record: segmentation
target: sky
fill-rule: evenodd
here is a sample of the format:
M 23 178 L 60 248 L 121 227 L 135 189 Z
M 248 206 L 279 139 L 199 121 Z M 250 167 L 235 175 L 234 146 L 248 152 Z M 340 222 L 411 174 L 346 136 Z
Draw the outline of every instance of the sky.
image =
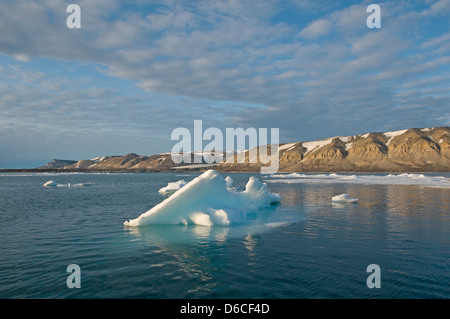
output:
M 171 140 L 172 131 L 181 126 L 193 130 L 194 120 L 202 120 L 203 128 L 279 128 L 280 142 L 310 141 L 333 137 L 425 127 L 450 126 L 450 0 L 343 1 L 287 0 L 200 0 L 196 1 L 156 0 L 121 1 L 113 0 L 2 0 L 0 10 L 0 168 L 34 168 L 55 159 L 81 160 L 106 155 L 123 155 L 129 153 L 148 155 L 170 151 L 176 142 Z M 381 28 L 368 29 L 366 8 L 373 3 L 381 8 Z M 68 28 L 66 22 L 70 14 L 66 10 L 70 3 L 78 4 L 81 10 L 81 28 Z

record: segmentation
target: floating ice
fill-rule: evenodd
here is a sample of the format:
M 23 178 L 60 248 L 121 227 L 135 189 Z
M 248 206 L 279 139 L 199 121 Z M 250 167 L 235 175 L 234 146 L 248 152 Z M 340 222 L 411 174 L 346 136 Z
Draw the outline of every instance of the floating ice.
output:
M 43 184 L 44 187 L 57 187 L 58 185 L 59 184 L 53 181 L 54 180 L 50 180 Z
M 180 180 L 176 182 L 169 182 L 167 186 L 160 189 L 159 192 L 160 193 L 164 195 L 168 195 L 173 193 L 177 191 L 181 188 L 187 184 L 188 183 L 184 180 Z
M 385 185 L 414 185 L 430 187 L 446 188 L 450 188 L 450 179 L 448 175 L 442 176 L 409 173 L 395 174 L 390 174 L 386 175 L 382 174 L 377 175 L 361 174 L 356 175 L 338 174 L 333 173 L 329 174 L 303 174 L 293 173 L 291 174 L 275 174 L 267 177 L 266 182 L 273 183 L 337 183 L 360 184 Z
M 192 224 L 205 226 L 239 224 L 243 222 L 247 219 L 247 215 L 269 205 L 280 201 L 281 197 L 279 194 L 270 192 L 266 184 L 261 182 L 256 177 L 251 177 L 247 183 L 244 191 L 238 192 L 226 186 L 231 184 L 231 179 L 226 180 L 219 175 L 215 170 L 209 170 L 204 173 L 190 182 L 164 201 L 154 207 L 137 218 L 123 222 L 127 226 L 140 226 L 150 224 Z
M 43 184 L 44 187 L 80 187 L 93 185 L 95 183 L 80 183 L 70 184 L 72 183 L 65 184 L 61 184 L 57 183 L 52 180 L 50 180 Z
M 94 184 L 95 183 L 91 183 L 87 182 L 89 183 L 82 183 L 70 184 L 69 182 L 68 187 L 79 187 L 90 186 Z
M 332 201 L 335 202 L 339 202 L 354 203 L 358 202 L 358 199 L 354 198 L 351 198 L 348 193 L 347 195 L 346 193 L 344 194 L 337 195 L 333 197 L 332 196 Z
M 229 176 L 228 175 L 225 179 L 226 183 L 226 187 L 228 188 L 232 188 L 233 186 L 233 179 Z

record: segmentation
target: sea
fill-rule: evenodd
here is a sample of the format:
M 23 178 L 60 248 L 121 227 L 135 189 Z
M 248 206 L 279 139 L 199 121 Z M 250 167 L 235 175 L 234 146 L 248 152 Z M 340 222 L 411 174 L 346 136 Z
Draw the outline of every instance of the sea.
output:
M 227 226 L 170 225 L 124 226 L 124 221 L 135 218 L 167 199 L 157 191 L 169 183 L 184 179 L 187 183 L 201 173 L 168 173 L 0 173 L 0 299 L 69 299 L 235 299 L 449 299 L 450 295 L 450 173 L 422 174 L 279 174 L 273 176 L 245 173 L 221 173 L 222 177 L 231 176 L 238 191 L 242 191 L 252 175 L 266 183 L 271 191 L 283 196 L 279 203 L 250 213 L 244 223 Z M 345 193 L 359 200 L 355 203 L 335 203 L 331 197 Z M 50 179 L 60 186 L 43 187 Z

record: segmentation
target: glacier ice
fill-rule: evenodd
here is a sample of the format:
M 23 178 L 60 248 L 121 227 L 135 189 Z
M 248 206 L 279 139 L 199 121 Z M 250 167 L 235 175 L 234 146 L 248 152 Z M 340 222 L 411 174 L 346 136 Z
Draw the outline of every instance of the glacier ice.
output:
M 151 224 L 180 224 L 187 225 L 192 224 L 206 226 L 220 225 L 224 226 L 242 223 L 247 219 L 247 215 L 269 205 L 280 201 L 281 197 L 278 193 L 271 193 L 266 184 L 261 182 L 255 177 L 250 177 L 243 191 L 239 192 L 229 187 L 232 185 L 232 178 L 224 179 L 216 170 L 208 170 L 178 190 L 171 196 L 138 217 L 124 222 L 124 226 L 141 226 Z

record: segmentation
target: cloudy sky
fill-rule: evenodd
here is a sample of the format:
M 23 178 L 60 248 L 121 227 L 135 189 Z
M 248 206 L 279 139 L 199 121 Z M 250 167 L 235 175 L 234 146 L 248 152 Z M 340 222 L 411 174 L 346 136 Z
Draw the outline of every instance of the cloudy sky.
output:
M 414 127 L 449 126 L 450 101 L 450 0 L 351 1 L 279 0 L 204 0 L 194 1 L 160 0 L 119 1 L 115 0 L 1 0 L 0 16 L 0 168 L 38 167 L 55 158 L 80 160 L 103 155 L 120 155 L 133 152 L 144 155 L 170 151 L 176 141 L 170 141 L 171 131 L 178 127 L 193 129 L 193 120 L 203 120 L 203 127 L 280 128 L 280 142 L 304 141 L 378 131 L 391 131 Z M 368 29 L 366 7 L 372 3 L 380 4 L 381 11 L 381 29 Z M 67 5 L 77 3 L 81 9 L 81 29 L 67 29 Z

